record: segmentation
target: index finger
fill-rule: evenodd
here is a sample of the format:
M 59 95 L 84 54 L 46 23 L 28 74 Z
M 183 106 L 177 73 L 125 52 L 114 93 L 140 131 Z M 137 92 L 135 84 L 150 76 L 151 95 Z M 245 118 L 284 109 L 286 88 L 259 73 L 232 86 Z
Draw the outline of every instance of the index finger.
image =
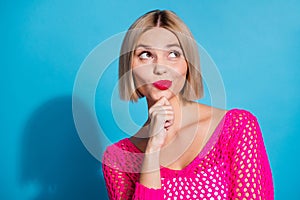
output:
M 156 103 L 158 105 L 170 105 L 170 103 L 166 97 L 164 96 L 160 98 Z

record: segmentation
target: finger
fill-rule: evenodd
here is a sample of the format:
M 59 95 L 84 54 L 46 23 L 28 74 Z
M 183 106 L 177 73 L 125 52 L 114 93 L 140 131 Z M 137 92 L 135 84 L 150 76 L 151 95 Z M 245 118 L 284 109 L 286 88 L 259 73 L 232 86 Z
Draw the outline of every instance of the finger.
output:
M 154 109 L 149 110 L 149 114 L 153 114 L 167 112 L 173 112 L 174 114 L 174 110 L 171 108 L 166 108 L 168 109 L 158 107 L 156 108 L 152 108 Z
M 158 123 L 156 124 L 163 127 L 164 127 L 173 125 L 174 121 L 174 118 L 171 116 L 167 116 L 169 117 L 164 117 L 164 119 L 160 119 Z
M 167 98 L 164 96 L 161 98 L 163 105 L 169 105 L 167 106 L 171 105 Z
M 171 105 L 169 101 L 165 96 L 164 98 L 164 102 L 165 104 L 163 105 L 167 105 L 170 106 Z
M 160 114 L 155 115 L 157 116 L 151 119 L 151 124 L 154 126 L 160 127 L 164 127 L 166 122 L 171 123 L 169 124 L 173 124 L 174 119 L 174 115 L 172 114 L 158 113 Z
M 170 104 L 166 97 L 162 96 L 155 104 L 163 106 L 161 105 L 170 105 Z
M 174 118 L 174 113 L 173 111 L 165 110 L 159 110 L 154 113 L 153 114 L 159 118 L 166 119 L 164 120 L 169 120 Z
M 173 125 L 173 120 L 169 120 L 165 122 L 164 127 L 164 128 L 168 128 Z
M 153 111 L 152 112 L 156 110 L 173 110 L 173 108 L 174 107 L 165 105 L 159 106 L 161 105 L 155 105 L 157 106 L 152 106 L 149 110 L 149 112 Z
M 152 118 L 158 115 L 159 114 L 174 114 L 174 111 L 172 107 L 168 106 L 160 106 L 162 107 L 158 107 L 150 108 L 149 110 L 149 114 L 150 118 Z

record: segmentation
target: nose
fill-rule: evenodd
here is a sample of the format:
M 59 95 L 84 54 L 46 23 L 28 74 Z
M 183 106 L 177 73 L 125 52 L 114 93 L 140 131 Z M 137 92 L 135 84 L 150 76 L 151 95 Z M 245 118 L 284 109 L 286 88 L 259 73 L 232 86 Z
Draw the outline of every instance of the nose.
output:
M 167 71 L 166 67 L 160 64 L 156 63 L 153 70 L 154 74 L 160 75 L 166 73 Z
M 155 64 L 154 62 L 154 66 L 153 73 L 159 75 L 163 74 L 167 72 L 167 67 L 162 58 L 159 58 L 159 55 L 156 59 Z

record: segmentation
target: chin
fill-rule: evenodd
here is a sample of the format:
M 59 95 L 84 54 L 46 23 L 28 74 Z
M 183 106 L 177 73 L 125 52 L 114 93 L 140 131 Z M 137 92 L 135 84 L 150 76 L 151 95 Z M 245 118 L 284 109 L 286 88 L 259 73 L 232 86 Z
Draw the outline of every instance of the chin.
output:
M 166 91 L 155 92 L 154 94 L 150 94 L 149 96 L 149 100 L 150 99 L 154 101 L 157 101 L 158 100 L 162 97 L 166 97 L 168 100 L 174 97 L 176 95 L 168 90 L 164 90 Z

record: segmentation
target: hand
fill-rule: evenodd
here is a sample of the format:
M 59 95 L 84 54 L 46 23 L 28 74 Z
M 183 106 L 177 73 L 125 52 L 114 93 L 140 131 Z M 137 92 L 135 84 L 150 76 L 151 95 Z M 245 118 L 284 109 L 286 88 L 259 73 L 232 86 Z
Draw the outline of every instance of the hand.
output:
M 174 116 L 174 112 L 172 107 L 170 103 L 167 99 L 166 97 L 161 97 L 149 110 L 149 116 L 150 120 L 149 129 L 149 134 L 150 138 L 148 142 L 147 149 L 149 151 L 155 150 L 154 151 L 160 150 L 161 146 L 164 144 L 167 134 L 166 134 L 169 127 L 173 124 Z

